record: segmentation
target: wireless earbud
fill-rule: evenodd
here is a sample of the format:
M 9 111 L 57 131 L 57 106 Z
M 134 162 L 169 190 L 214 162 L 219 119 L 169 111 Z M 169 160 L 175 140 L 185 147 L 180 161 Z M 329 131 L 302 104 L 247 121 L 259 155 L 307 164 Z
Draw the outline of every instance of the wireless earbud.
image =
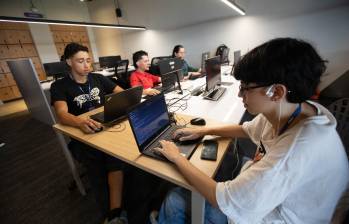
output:
M 271 85 L 267 90 L 265 94 L 267 95 L 265 96 L 272 97 L 274 96 L 274 85 Z

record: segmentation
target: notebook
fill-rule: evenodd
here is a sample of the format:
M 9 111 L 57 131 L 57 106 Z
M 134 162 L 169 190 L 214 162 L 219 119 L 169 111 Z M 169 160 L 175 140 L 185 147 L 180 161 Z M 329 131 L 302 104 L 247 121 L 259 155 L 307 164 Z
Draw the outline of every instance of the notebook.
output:
M 171 124 L 166 104 L 165 99 L 163 94 L 159 94 L 141 103 L 136 106 L 129 112 L 128 116 L 129 122 L 133 132 L 139 151 L 143 154 L 157 159 L 166 160 L 165 157 L 155 150 L 156 147 L 160 147 L 159 140 L 168 140 L 172 141 L 172 137 L 175 130 L 184 127 Z M 201 139 L 195 141 L 179 142 L 175 142 L 179 149 L 181 153 L 181 155 L 189 159 L 201 140 Z
M 93 115 L 90 118 L 99 122 L 104 123 L 115 122 L 124 118 L 127 118 L 127 113 L 128 109 L 137 104 L 141 101 L 142 92 L 144 87 L 138 86 L 137 87 L 131 88 L 118 93 L 114 93 L 106 95 L 105 94 L 105 98 L 104 111 Z

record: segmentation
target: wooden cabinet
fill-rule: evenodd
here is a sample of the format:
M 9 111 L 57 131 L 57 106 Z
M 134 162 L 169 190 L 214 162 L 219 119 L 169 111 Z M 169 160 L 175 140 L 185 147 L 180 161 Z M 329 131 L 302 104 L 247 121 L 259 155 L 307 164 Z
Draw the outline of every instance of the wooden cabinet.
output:
M 57 52 L 59 56 L 63 55 L 64 54 L 64 50 L 66 45 L 72 42 L 75 42 L 83 45 L 89 48 L 89 52 L 92 59 L 93 55 L 90 46 L 87 30 L 85 27 L 69 26 L 64 26 L 50 25 L 50 29 L 55 43 Z
M 3 87 L 5 88 L 0 88 L 0 99 L 4 101 L 7 101 L 15 98 L 12 90 L 11 87 Z
M 9 86 L 9 84 L 7 79 L 5 75 L 6 74 L 0 74 L 0 88 Z
M 11 86 L 11 88 L 13 95 L 15 98 L 19 98 L 23 96 L 21 94 L 18 87 L 16 86 Z
M 22 23 L 14 23 L 0 22 L 0 100 L 5 101 L 16 99 L 22 97 L 16 83 L 11 73 L 6 61 L 9 60 L 24 58 L 31 58 L 40 80 L 45 80 L 46 76 L 31 35 L 28 24 Z

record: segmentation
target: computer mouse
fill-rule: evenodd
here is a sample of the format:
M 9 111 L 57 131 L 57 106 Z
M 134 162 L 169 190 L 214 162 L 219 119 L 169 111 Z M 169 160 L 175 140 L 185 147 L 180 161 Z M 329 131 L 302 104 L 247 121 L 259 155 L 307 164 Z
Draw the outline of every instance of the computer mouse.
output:
M 202 118 L 199 117 L 195 118 L 194 118 L 190 120 L 190 123 L 193 125 L 202 125 L 200 126 L 206 125 L 206 121 Z
M 95 129 L 94 131 L 95 133 L 100 132 L 104 129 L 103 128 L 102 125 L 99 129 Z

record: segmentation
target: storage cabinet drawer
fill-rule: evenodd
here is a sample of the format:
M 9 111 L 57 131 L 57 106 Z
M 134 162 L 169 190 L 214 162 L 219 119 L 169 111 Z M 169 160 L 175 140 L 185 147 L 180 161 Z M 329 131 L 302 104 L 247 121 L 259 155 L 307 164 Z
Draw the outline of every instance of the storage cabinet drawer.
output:
M 5 101 L 7 101 L 15 98 L 15 97 L 11 88 L 9 87 L 3 87 L 5 88 L 0 88 L 0 100 Z
M 9 86 L 8 80 L 7 79 L 6 74 L 0 74 L 0 89 L 1 87 L 5 87 Z
M 22 47 L 23 45 L 24 56 L 27 57 L 37 56 L 37 53 L 35 48 L 33 44 L 23 44 Z
M 8 73 L 4 75 L 6 78 L 9 86 L 16 85 L 17 85 L 14 79 L 12 74 L 10 73 Z
M 19 98 L 23 96 L 21 94 L 18 87 L 16 86 L 11 86 L 11 89 L 13 93 L 14 98 Z
M 0 73 L 9 73 L 10 71 L 7 63 L 6 60 L 0 60 Z

